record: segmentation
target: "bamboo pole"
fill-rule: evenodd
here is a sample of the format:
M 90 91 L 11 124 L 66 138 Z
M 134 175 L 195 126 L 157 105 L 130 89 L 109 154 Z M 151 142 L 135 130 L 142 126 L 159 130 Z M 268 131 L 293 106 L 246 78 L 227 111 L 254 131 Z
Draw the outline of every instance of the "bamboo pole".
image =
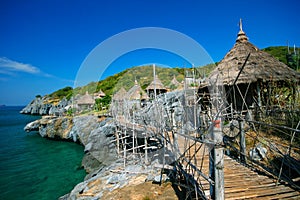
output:
M 244 124 L 244 120 L 239 120 L 240 137 L 240 160 L 242 163 L 246 163 L 247 162 L 246 158 L 245 154 L 246 156 L 246 144 L 245 137 Z

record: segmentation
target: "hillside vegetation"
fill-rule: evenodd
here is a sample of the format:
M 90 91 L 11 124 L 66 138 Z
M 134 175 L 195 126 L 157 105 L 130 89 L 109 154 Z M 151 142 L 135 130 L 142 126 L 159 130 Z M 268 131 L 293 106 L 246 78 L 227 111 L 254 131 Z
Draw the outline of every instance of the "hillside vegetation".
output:
M 123 86 L 127 91 L 134 85 L 136 79 L 143 90 L 153 81 L 153 66 L 143 66 L 139 67 L 134 67 L 108 77 L 105 79 L 98 82 L 92 82 L 84 86 L 73 89 L 70 87 L 66 87 L 58 90 L 48 95 L 50 98 L 61 99 L 64 97 L 70 98 L 73 95 L 80 94 L 84 94 L 87 90 L 89 94 L 97 93 L 100 89 L 107 95 L 112 95 L 116 92 Z M 193 74 L 193 69 L 179 68 L 165 68 L 157 66 L 155 69 L 157 75 L 162 82 L 166 87 L 169 87 L 174 75 L 178 82 L 182 82 L 185 76 L 193 76 L 194 73 L 195 78 L 206 76 L 215 68 L 215 64 L 210 64 L 205 66 L 196 68 Z
M 98 82 L 92 82 L 84 86 L 73 89 L 72 87 L 66 87 L 58 90 L 47 96 L 53 99 L 61 99 L 65 97 L 69 99 L 73 95 L 79 94 L 83 94 L 87 91 L 91 94 L 98 92 L 100 89 L 107 95 L 111 96 L 123 86 L 128 91 L 134 84 L 135 80 L 137 80 L 143 90 L 150 84 L 153 79 L 153 66 L 142 66 L 140 67 L 134 67 L 108 77 L 105 79 Z M 171 84 L 170 83 L 174 76 L 176 77 L 177 81 L 181 82 L 184 78 L 185 75 L 189 76 L 193 76 L 193 69 L 175 68 L 163 68 L 158 66 L 156 69 L 156 73 L 163 84 L 167 87 Z M 297 69 L 297 62 L 299 66 L 299 58 L 293 55 L 287 58 L 288 48 L 283 46 L 276 47 L 268 47 L 261 50 L 271 54 L 280 61 L 286 64 L 292 68 Z M 208 76 L 211 71 L 215 68 L 216 64 L 209 64 L 209 65 L 198 67 L 196 68 L 195 73 L 196 78 Z M 294 48 L 290 48 L 290 53 L 294 52 Z M 296 52 L 300 52 L 300 48 L 296 48 Z M 297 61 L 292 63 L 292 58 Z
M 296 54 L 294 54 L 294 48 L 289 48 L 289 51 L 287 46 L 279 46 L 275 47 L 269 47 L 262 49 L 264 51 L 272 55 L 280 61 L 284 63 L 295 70 L 299 70 L 299 56 L 300 48 L 295 48 Z M 296 55 L 297 53 L 298 55 L 298 56 Z M 297 68 L 298 65 L 298 69 Z

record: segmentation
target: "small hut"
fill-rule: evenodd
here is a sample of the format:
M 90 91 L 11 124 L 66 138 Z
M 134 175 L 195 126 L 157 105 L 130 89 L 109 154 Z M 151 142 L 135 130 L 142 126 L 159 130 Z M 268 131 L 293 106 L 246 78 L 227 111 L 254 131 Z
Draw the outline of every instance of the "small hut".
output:
M 240 21 L 240 29 L 234 46 L 225 56 L 213 71 L 208 78 L 210 82 L 221 81 L 225 87 L 225 90 L 227 94 L 227 101 L 235 110 L 242 111 L 249 108 L 273 105 L 274 101 L 279 97 L 286 98 L 283 93 L 277 89 L 282 88 L 294 88 L 290 91 L 295 91 L 300 78 L 300 74 L 295 71 L 269 54 L 259 49 L 248 41 L 248 38 L 242 28 L 242 21 Z M 293 94 L 289 97 L 292 99 Z
M 172 80 L 171 81 L 169 85 L 170 90 L 178 90 L 183 89 L 183 87 L 181 83 L 177 80 L 175 75 L 174 75 Z
M 107 95 L 100 89 L 99 92 L 95 93 L 94 94 L 94 98 L 97 99 L 101 99 Z
M 121 89 L 114 94 L 112 100 L 115 101 L 121 101 L 125 99 L 127 92 L 123 87 Z
M 137 81 L 136 79 L 133 87 L 129 89 L 126 95 L 126 97 L 130 105 L 128 106 L 133 107 L 140 108 L 140 107 L 145 105 L 146 101 L 150 98 L 149 97 L 145 92 L 140 86 Z
M 166 88 L 158 77 L 157 74 L 154 79 L 146 89 L 148 96 L 153 99 L 154 97 L 155 99 L 155 94 L 157 95 L 162 94 L 167 92 L 167 89 Z
M 88 110 L 89 110 L 94 106 L 95 102 L 94 98 L 87 92 L 89 91 L 86 91 L 86 94 L 80 97 L 79 98 L 77 102 L 77 104 L 79 111 Z
M 112 102 L 110 108 L 110 114 L 111 112 L 113 116 L 120 115 L 122 115 L 124 111 L 125 107 L 125 103 L 123 102 L 126 100 L 126 96 L 127 92 L 123 87 L 115 93 L 112 98 Z

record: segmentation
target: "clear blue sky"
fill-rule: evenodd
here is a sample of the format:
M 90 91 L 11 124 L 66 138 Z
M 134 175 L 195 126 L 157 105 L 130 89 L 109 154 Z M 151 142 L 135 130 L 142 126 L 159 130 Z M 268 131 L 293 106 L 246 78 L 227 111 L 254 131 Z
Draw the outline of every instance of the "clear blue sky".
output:
M 61 0 L 0 0 L 0 104 L 13 105 L 24 105 L 28 103 L 38 94 L 44 95 L 66 86 L 73 86 L 77 71 L 88 54 L 101 42 L 118 33 L 135 28 L 146 27 L 159 27 L 171 29 L 182 33 L 192 38 L 202 45 L 215 61 L 221 60 L 229 49 L 234 45 L 238 29 L 238 19 L 243 18 L 243 28 L 252 43 L 261 48 L 272 46 L 285 46 L 288 39 L 290 44 L 300 46 L 300 27 L 299 0 L 271 0 L 267 1 L 249 0 L 237 1 L 163 0 L 101 0 L 97 1 Z M 127 60 L 125 55 L 123 62 L 110 68 L 105 74 L 111 75 L 135 64 L 130 56 Z M 170 66 L 182 66 L 182 62 L 170 61 Z M 136 57 L 142 62 L 143 56 Z

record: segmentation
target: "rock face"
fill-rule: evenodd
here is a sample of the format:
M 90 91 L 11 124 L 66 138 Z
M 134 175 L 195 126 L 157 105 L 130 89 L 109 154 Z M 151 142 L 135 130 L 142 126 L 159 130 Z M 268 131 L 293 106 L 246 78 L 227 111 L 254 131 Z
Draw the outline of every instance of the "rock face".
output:
M 65 107 L 69 105 L 71 105 L 71 101 L 69 101 L 65 98 L 64 98 L 56 105 L 49 103 L 44 103 L 48 101 L 47 100 L 46 97 L 38 97 L 35 99 L 30 103 L 23 109 L 19 112 L 22 114 L 41 115 L 54 115 L 58 116 L 62 113 L 65 112 Z
M 100 166 L 108 165 L 116 159 L 116 149 L 113 142 L 110 141 L 114 139 L 114 132 L 115 126 L 111 123 L 111 119 L 106 119 L 100 123 L 96 116 L 80 116 L 72 118 L 70 117 L 57 117 L 45 116 L 41 119 L 30 123 L 25 126 L 24 130 L 28 132 L 31 131 L 39 131 L 39 134 L 43 137 L 54 139 L 72 140 L 72 141 L 80 143 L 85 146 L 85 155 L 82 164 L 87 172 L 91 173 L 96 170 L 98 170 Z
M 82 161 L 82 165 L 88 173 L 83 182 L 79 184 L 69 193 L 59 199 L 100 199 L 113 190 L 128 185 L 143 184 L 146 180 L 157 182 L 161 180 L 161 168 L 156 165 L 159 159 L 154 159 L 146 162 L 142 155 L 136 155 L 134 156 L 130 154 L 126 156 L 126 164 L 122 158 L 118 158 L 115 138 L 116 127 L 112 118 L 107 118 L 101 121 L 98 117 L 91 115 L 86 116 L 68 117 L 57 117 L 43 116 L 42 119 L 30 123 L 23 129 L 26 131 L 38 131 L 42 137 L 69 140 L 80 143 L 84 146 L 85 154 Z M 172 121 L 166 120 L 164 126 L 168 127 L 174 125 L 179 121 L 182 121 L 182 114 L 184 111 L 181 106 L 184 100 L 183 92 L 168 93 L 164 96 L 158 97 L 157 101 L 157 105 L 149 104 L 144 108 L 135 114 L 134 118 L 135 122 L 146 126 L 148 125 L 155 126 L 159 114 L 163 116 L 172 115 Z M 34 106 L 39 107 L 39 99 L 33 102 L 31 107 L 24 109 L 27 112 L 35 110 Z M 62 108 L 68 102 L 63 102 L 60 107 Z M 168 177 L 164 176 L 162 180 L 167 181 Z M 49 113 L 54 112 L 52 106 Z

